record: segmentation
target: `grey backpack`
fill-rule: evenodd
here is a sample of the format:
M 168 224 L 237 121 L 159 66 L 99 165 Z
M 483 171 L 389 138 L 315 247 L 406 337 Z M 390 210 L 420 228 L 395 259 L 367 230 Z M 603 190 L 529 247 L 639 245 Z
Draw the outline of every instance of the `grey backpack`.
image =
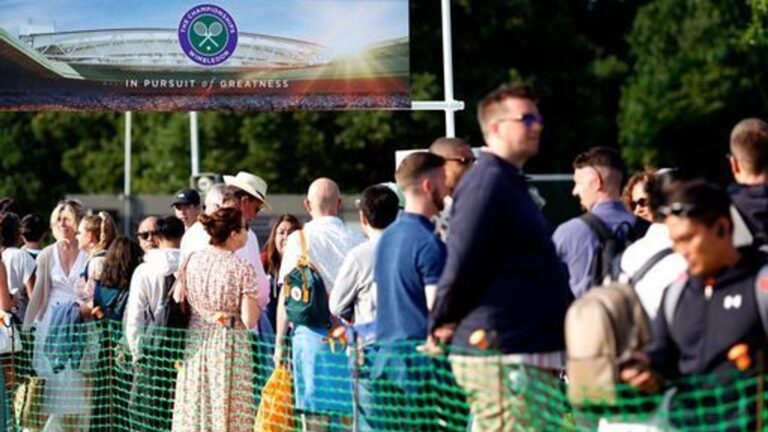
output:
M 573 303 L 568 310 L 565 319 L 565 332 L 567 360 L 566 365 L 569 382 L 568 395 L 572 405 L 579 406 L 596 404 L 605 405 L 616 404 L 618 393 L 616 385 L 619 381 L 619 368 L 623 361 L 630 360 L 632 353 L 643 350 L 651 342 L 651 332 L 648 318 L 631 282 L 640 280 L 648 271 L 665 257 L 672 253 L 672 249 L 664 249 L 653 256 L 630 278 L 630 282 L 614 282 L 594 287 Z

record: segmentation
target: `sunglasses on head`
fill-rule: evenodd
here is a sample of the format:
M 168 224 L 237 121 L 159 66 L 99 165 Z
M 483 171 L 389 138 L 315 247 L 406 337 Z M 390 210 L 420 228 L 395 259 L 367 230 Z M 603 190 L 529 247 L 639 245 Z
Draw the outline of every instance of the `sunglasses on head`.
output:
M 138 232 L 137 235 L 141 240 L 148 240 L 150 236 L 154 236 L 157 235 L 157 231 L 146 231 L 144 232 Z
M 475 163 L 476 159 L 474 156 L 470 156 L 472 157 L 448 157 L 444 159 L 447 161 L 453 161 L 457 162 L 462 165 L 467 166 L 469 166 Z
M 669 216 L 673 216 L 686 217 L 696 213 L 699 209 L 695 205 L 687 203 L 676 202 L 669 205 L 659 207 L 658 213 L 665 217 Z

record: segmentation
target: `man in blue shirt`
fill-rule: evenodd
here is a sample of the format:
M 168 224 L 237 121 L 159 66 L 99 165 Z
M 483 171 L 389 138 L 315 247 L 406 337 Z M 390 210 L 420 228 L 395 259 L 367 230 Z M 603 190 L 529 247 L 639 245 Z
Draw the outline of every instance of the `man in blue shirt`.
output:
M 532 88 L 522 85 L 503 85 L 478 103 L 478 118 L 487 146 L 472 169 L 461 179 L 454 197 L 446 267 L 439 283 L 435 304 L 430 316 L 430 335 L 444 343 L 452 341 L 450 361 L 458 384 L 463 388 L 475 418 L 472 431 L 545 430 L 535 422 L 544 418 L 546 405 L 526 398 L 528 384 L 557 387 L 556 373 L 563 365 L 564 319 L 571 297 L 564 268 L 557 258 L 551 238 L 551 230 L 530 194 L 522 168 L 526 161 L 538 153 L 543 123 Z
M 384 231 L 378 245 L 374 276 L 377 286 L 376 340 L 379 345 L 373 368 L 375 408 L 377 420 L 376 430 L 430 430 L 432 426 L 425 423 L 436 417 L 434 399 L 427 387 L 429 377 L 426 372 L 431 366 L 430 359 L 415 351 L 417 346 L 423 344 L 427 337 L 427 315 L 433 301 L 437 283 L 444 267 L 446 256 L 445 246 L 435 233 L 435 227 L 431 220 L 443 207 L 443 200 L 447 193 L 443 158 L 432 153 L 420 152 L 411 154 L 403 160 L 396 173 L 397 184 L 402 188 L 405 198 L 404 212 Z
M 573 164 L 575 185 L 572 193 L 579 198 L 581 206 L 602 222 L 607 230 L 618 238 L 628 240 L 636 219 L 634 215 L 626 209 L 621 200 L 621 187 L 625 169 L 619 153 L 613 149 L 605 147 L 595 147 L 577 156 Z M 553 238 L 559 258 L 568 266 L 570 287 L 575 297 L 581 297 L 597 281 L 593 281 L 593 269 L 594 261 L 600 258 L 597 253 L 601 250 L 599 240 L 582 216 L 568 220 L 560 225 L 555 232 Z

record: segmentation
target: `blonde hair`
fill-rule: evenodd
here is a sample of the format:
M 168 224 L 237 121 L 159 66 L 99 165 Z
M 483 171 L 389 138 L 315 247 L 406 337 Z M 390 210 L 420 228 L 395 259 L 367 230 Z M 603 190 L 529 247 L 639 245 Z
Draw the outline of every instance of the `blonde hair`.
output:
M 86 216 L 83 220 L 84 228 L 89 232 L 93 233 L 98 239 L 97 243 L 89 254 L 93 255 L 101 251 L 107 250 L 117 236 L 117 227 L 112 217 L 107 212 L 101 211 L 98 214 Z
M 58 221 L 62 215 L 62 213 L 67 213 L 72 217 L 75 231 L 76 230 L 85 213 L 84 208 L 81 202 L 77 200 L 61 200 L 55 207 L 51 214 L 50 223 L 51 232 L 56 240 L 61 240 L 62 235 L 58 227 Z

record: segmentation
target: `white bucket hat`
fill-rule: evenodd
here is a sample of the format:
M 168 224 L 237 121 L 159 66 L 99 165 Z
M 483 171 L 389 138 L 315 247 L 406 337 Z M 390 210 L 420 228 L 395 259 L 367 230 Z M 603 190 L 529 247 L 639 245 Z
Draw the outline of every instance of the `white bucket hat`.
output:
M 223 178 L 226 185 L 234 186 L 239 188 L 263 202 L 264 206 L 269 209 L 272 208 L 266 199 L 268 184 L 261 178 L 250 173 L 241 171 L 235 176 L 224 175 Z

